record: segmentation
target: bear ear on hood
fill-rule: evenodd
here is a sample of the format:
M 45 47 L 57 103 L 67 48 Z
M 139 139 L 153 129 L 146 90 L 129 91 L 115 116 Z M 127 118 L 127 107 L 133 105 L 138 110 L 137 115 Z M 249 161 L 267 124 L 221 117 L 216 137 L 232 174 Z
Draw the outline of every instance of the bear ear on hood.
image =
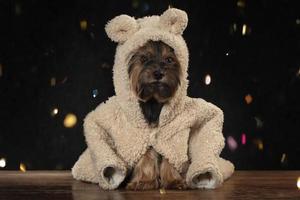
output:
M 160 17 L 160 23 L 162 27 L 162 28 L 166 29 L 170 32 L 174 34 L 179 34 L 181 35 L 187 26 L 188 21 L 188 17 L 185 11 L 180 10 L 175 8 L 170 8 L 164 12 Z
M 114 18 L 107 23 L 105 27 L 105 30 L 108 36 L 112 41 L 120 43 L 124 42 L 138 30 L 138 25 L 135 19 L 134 18 L 127 15 L 121 15 Z

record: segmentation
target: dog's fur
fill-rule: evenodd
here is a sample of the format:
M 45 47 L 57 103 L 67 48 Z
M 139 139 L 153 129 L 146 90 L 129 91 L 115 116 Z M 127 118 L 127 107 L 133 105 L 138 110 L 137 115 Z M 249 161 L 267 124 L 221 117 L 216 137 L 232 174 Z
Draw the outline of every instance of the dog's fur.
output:
M 169 46 L 162 42 L 149 41 L 143 46 L 137 50 L 130 60 L 128 71 L 131 83 L 131 87 L 139 99 L 139 104 L 145 119 L 150 126 L 157 126 L 159 120 L 159 116 L 164 104 L 173 97 L 180 83 L 180 78 L 181 74 L 180 65 L 173 49 Z M 170 189 L 184 189 L 186 186 L 184 179 L 174 167 L 169 163 L 167 159 L 161 157 L 155 150 L 151 148 L 146 153 L 138 162 L 133 171 L 131 180 L 127 185 L 127 189 L 140 190 L 155 189 L 160 187 Z
M 136 51 L 136 52 L 131 58 L 129 62 L 129 66 L 128 71 L 131 83 L 131 87 L 136 94 L 139 99 L 140 105 L 145 118 L 149 124 L 157 124 L 159 119 L 159 115 L 164 103 L 171 99 L 175 93 L 180 83 L 180 78 L 181 74 L 180 65 L 178 60 L 173 49 L 167 45 L 162 42 L 156 42 L 150 41 Z

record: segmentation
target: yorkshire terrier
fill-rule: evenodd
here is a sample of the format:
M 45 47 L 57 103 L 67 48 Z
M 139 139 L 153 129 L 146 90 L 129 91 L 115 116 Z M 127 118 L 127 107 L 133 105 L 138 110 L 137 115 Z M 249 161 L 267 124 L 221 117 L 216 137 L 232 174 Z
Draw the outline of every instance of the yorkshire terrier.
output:
M 130 59 L 129 64 L 128 72 L 132 88 L 139 100 L 139 104 L 145 119 L 150 126 L 154 127 L 158 125 L 160 113 L 165 103 L 167 103 L 174 95 L 180 84 L 180 77 L 181 75 L 180 64 L 176 56 L 173 48 L 160 41 L 148 41 L 144 46 L 140 47 Z M 151 147 L 142 158 L 138 162 L 134 168 L 129 182 L 126 187 L 127 189 L 136 190 L 147 190 L 160 188 L 171 189 L 185 189 L 186 185 L 184 175 L 179 173 L 168 161 L 168 160 L 160 155 Z

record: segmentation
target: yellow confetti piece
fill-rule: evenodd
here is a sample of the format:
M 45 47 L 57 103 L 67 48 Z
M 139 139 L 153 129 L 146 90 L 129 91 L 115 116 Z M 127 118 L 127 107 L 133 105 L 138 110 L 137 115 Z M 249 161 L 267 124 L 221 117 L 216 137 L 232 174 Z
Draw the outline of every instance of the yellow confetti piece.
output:
M 300 177 L 298 177 L 297 182 L 297 188 L 300 189 Z
M 237 2 L 237 6 L 242 8 L 246 8 L 245 7 L 246 4 L 244 0 L 238 0 Z
M 83 31 L 87 30 L 87 26 L 88 24 L 86 20 L 81 20 L 80 23 L 80 27 L 82 31 Z
M 24 163 L 20 163 L 20 164 L 19 168 L 21 172 L 26 172 L 26 167 Z
M 262 151 L 264 147 L 263 142 L 261 139 L 256 139 L 253 141 L 255 145 L 256 145 L 258 149 Z
M 243 24 L 242 29 L 242 35 L 246 35 L 247 31 L 247 25 L 245 24 Z
M 165 195 L 163 194 L 167 194 L 166 193 L 165 189 L 160 189 L 160 194 Z
M 56 84 L 56 79 L 57 78 L 53 77 L 50 79 L 50 84 L 51 86 L 55 86 Z
M 71 113 L 67 114 L 64 120 L 64 125 L 66 128 L 70 128 L 74 127 L 77 122 L 77 118 L 76 115 L 75 115 Z
M 263 150 L 264 146 L 263 147 L 263 142 L 261 141 L 259 141 L 258 145 L 258 149 L 261 150 Z
M 59 111 L 58 108 L 54 108 L 51 112 L 51 116 L 53 116 L 53 117 L 58 114 Z

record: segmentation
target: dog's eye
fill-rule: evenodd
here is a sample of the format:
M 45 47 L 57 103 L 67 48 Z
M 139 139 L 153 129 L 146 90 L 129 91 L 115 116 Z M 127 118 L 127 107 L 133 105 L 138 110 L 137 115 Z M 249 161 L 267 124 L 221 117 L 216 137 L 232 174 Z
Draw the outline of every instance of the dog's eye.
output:
M 148 61 L 148 57 L 144 55 L 142 55 L 140 56 L 140 60 L 142 63 L 146 63 L 144 62 Z
M 174 59 L 171 57 L 167 57 L 165 60 L 166 63 L 170 64 L 174 62 Z

